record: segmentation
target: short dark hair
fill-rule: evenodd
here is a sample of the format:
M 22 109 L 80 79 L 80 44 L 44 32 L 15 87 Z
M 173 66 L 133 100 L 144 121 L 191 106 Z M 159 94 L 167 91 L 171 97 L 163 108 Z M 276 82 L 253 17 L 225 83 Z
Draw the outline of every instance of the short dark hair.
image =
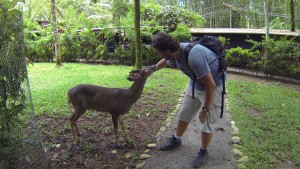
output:
M 151 46 L 163 52 L 167 50 L 171 50 L 169 51 L 174 52 L 180 47 L 180 43 L 175 39 L 169 35 L 165 33 L 159 33 L 153 37 Z

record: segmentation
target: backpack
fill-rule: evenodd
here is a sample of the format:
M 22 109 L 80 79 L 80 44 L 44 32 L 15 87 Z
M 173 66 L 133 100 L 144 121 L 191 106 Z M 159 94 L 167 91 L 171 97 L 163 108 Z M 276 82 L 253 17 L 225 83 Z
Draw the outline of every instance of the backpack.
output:
M 224 96 L 226 92 L 225 87 L 225 73 L 227 69 L 227 63 L 225 59 L 226 53 L 225 48 L 217 37 L 213 36 L 203 35 L 205 36 L 195 38 L 191 43 L 186 46 L 184 50 L 184 54 L 187 65 L 187 69 L 191 72 L 193 72 L 189 66 L 188 61 L 188 57 L 189 53 L 194 46 L 198 44 L 200 44 L 206 47 L 216 54 L 217 56 L 217 58 L 210 63 L 208 64 L 210 65 L 216 61 L 217 59 L 219 62 L 219 72 L 222 73 L 223 90 L 222 91 L 222 98 L 221 113 L 220 118 L 224 117 L 223 116 L 224 106 Z M 194 73 L 193 87 L 192 94 L 193 100 L 194 98 L 194 87 L 196 76 Z
M 225 48 L 217 37 L 213 36 L 203 35 L 205 36 L 195 38 L 192 42 L 193 43 L 188 44 L 186 48 L 184 50 L 185 59 L 188 61 L 188 56 L 190 51 L 195 45 L 200 44 L 206 47 L 216 54 L 217 55 L 217 59 L 216 58 L 213 62 L 209 63 L 209 65 L 213 63 L 217 60 L 220 62 L 219 63 L 219 72 L 225 72 L 227 69 L 227 63 L 225 59 L 226 53 Z

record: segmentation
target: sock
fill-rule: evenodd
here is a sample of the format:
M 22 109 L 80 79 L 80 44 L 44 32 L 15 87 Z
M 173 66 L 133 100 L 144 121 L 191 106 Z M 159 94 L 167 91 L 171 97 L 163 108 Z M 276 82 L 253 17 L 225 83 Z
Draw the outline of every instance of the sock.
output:
M 201 147 L 200 151 L 207 152 L 207 148 L 206 150 Z
M 179 140 L 183 139 L 181 137 L 176 135 L 177 134 L 174 134 L 175 138 Z

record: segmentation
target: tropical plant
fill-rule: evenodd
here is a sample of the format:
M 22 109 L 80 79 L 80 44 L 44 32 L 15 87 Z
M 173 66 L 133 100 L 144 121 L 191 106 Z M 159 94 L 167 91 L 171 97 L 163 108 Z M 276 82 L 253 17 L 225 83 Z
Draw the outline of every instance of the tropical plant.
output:
M 174 6 L 169 6 L 162 8 L 159 14 L 156 18 L 157 22 L 165 28 L 167 32 L 171 32 L 175 30 L 178 24 L 180 23 L 189 27 L 200 27 L 205 23 L 205 19 L 203 18 L 198 14 L 185 9 Z
M 170 35 L 174 37 L 176 39 L 181 42 L 189 42 L 192 36 L 189 30 L 189 27 L 186 26 L 181 24 L 178 24 L 175 31 L 171 32 Z
M 5 0 L 0 2 L 0 25 L 1 29 L 0 34 L 0 161 L 0 168 L 18 168 L 19 163 L 15 163 L 21 142 L 20 141 L 25 122 L 19 117 L 24 113 L 26 98 L 24 91 L 22 87 L 22 82 L 27 78 L 27 74 L 25 64 L 25 60 L 23 26 L 22 15 L 21 11 L 16 8 L 17 0 Z
M 268 41 L 264 41 L 262 42 L 263 46 L 267 51 L 268 49 L 268 56 L 265 62 L 265 66 L 264 68 L 266 73 L 273 75 L 289 76 L 290 77 L 299 78 L 300 66 L 300 47 L 299 43 L 298 43 L 293 40 L 289 40 L 285 38 L 282 38 L 278 40 L 274 39 L 269 39 Z

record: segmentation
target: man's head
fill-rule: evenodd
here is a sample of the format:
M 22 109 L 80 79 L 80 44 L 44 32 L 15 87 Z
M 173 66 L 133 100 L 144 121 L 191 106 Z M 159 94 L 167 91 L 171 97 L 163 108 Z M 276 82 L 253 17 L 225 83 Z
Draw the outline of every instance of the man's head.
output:
M 171 54 L 177 51 L 180 47 L 180 43 L 169 35 L 165 33 L 159 33 L 153 37 L 152 42 L 152 48 L 153 46 L 161 57 L 168 58 L 172 57 Z

